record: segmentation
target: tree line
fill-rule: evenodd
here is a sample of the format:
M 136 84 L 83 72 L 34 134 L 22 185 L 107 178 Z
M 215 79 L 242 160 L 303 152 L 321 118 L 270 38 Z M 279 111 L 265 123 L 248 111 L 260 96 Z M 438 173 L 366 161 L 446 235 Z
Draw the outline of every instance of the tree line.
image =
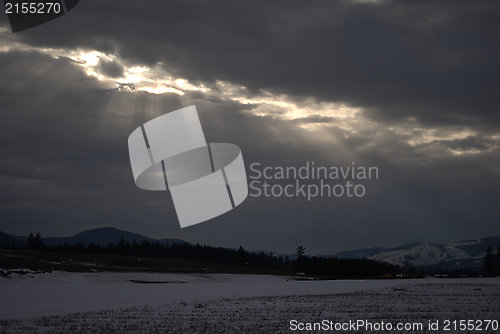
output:
M 394 276 L 401 271 L 398 266 L 367 259 L 344 259 L 333 257 L 305 256 L 305 247 L 298 246 L 294 256 L 275 255 L 271 253 L 247 251 L 241 246 L 237 249 L 210 246 L 198 244 L 182 243 L 172 243 L 168 244 L 146 241 L 138 242 L 134 241 L 130 242 L 122 238 L 119 242 L 102 245 L 91 243 L 86 245 L 82 244 L 65 244 L 49 246 L 43 244 L 43 240 L 39 233 L 35 234 L 30 233 L 26 245 L 27 249 L 55 252 L 94 254 L 116 254 L 130 256 L 157 258 L 184 259 L 204 261 L 273 270 L 303 275 L 345 278 L 374 278 L 386 276 Z
M 492 246 L 488 245 L 487 249 L 486 254 L 483 260 L 484 271 L 484 275 L 487 276 L 491 277 L 500 276 L 500 244 L 499 244 L 495 255 Z

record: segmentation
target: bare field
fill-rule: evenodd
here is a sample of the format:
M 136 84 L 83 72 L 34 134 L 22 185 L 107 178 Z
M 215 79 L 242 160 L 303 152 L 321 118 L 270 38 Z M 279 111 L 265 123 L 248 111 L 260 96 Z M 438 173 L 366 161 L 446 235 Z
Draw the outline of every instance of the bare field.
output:
M 297 294 L 276 289 L 277 296 L 272 296 L 272 290 L 255 290 L 256 297 L 216 298 L 210 294 L 198 296 L 189 293 L 185 298 L 167 298 L 163 302 L 152 305 L 134 306 L 84 312 L 64 313 L 53 315 L 0 320 L 0 333 L 290 333 L 289 320 L 295 319 L 301 322 L 318 322 L 326 319 L 338 322 L 365 319 L 375 322 L 420 322 L 426 325 L 429 320 L 480 319 L 499 319 L 500 279 L 466 279 L 460 280 L 435 279 L 431 280 L 393 281 L 398 284 L 387 285 L 365 281 L 291 282 L 290 288 L 296 289 Z M 147 286 L 159 290 L 175 286 L 186 291 L 192 286 L 207 284 L 205 288 L 213 288 L 215 284 L 219 284 L 218 296 L 223 296 L 224 286 L 228 289 L 244 289 L 244 285 L 269 286 L 287 285 L 287 281 L 280 277 L 262 277 L 250 278 L 237 276 L 228 278 L 212 277 L 217 282 L 207 283 L 205 278 L 194 279 L 189 277 L 184 278 L 185 283 L 145 284 L 129 283 L 140 288 Z M 350 333 L 372 333 L 376 331 L 346 331 Z M 443 331 L 420 331 L 417 333 L 443 333 Z M 327 285 L 331 286 L 332 293 L 328 293 Z M 491 330 L 481 333 L 496 333 Z M 410 333 L 417 331 L 404 331 Z

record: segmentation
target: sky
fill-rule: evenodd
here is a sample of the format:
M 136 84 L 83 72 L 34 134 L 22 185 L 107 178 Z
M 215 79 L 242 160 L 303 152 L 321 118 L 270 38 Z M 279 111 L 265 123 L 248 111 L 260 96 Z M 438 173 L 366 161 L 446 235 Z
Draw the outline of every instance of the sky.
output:
M 176 1 L 82 0 L 71 12 L 49 23 L 13 34 L 4 13 L 0 14 L 0 231 L 20 235 L 38 231 L 44 236 L 68 236 L 88 229 L 111 226 L 156 238 L 173 237 L 211 245 L 292 253 L 297 245 L 304 245 L 308 254 L 331 254 L 337 251 L 377 246 L 389 247 L 416 241 L 441 242 L 500 234 L 500 2 L 493 1 Z M 207 141 L 234 143 L 241 148 L 246 167 L 255 161 L 267 166 L 301 166 L 308 160 L 324 166 L 378 166 L 380 179 L 367 181 L 364 198 L 249 198 L 241 206 L 215 219 L 181 230 L 169 192 L 142 191 L 135 186 L 130 167 L 127 138 L 134 129 L 154 117 L 190 105 L 196 105 Z

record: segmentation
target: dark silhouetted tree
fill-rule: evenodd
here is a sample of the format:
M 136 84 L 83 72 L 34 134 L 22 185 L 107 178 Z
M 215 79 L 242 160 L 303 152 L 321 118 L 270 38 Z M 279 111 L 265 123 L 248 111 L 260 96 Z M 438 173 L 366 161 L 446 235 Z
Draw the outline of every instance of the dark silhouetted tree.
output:
M 119 242 L 116 244 L 115 248 L 118 254 L 126 255 L 130 252 L 128 252 L 131 246 L 123 237 L 121 237 Z
M 491 246 L 489 245 L 485 256 L 484 259 L 484 272 L 486 276 L 494 276 L 495 272 L 495 267 L 493 251 Z
M 305 255 L 305 247 L 301 245 L 299 245 L 298 247 L 297 245 L 296 252 L 297 258 L 295 264 L 296 262 L 296 270 L 299 272 L 304 272 L 306 263 L 304 253 Z
M 43 248 L 43 241 L 41 236 L 39 232 L 37 232 L 35 236 L 33 233 L 31 233 L 29 234 L 26 246 L 26 248 L 34 250 L 39 250 Z
M 297 245 L 296 252 L 298 258 L 303 257 L 305 253 L 305 249 L 307 249 L 303 246 L 299 245 L 298 247 Z
M 43 240 L 40 233 L 38 231 L 37 234 L 35 236 L 35 249 L 39 250 L 43 248 Z
M 496 266 L 496 275 L 499 276 L 500 276 L 500 244 L 499 244 L 497 249 L 495 258 Z
M 247 264 L 247 259 L 246 252 L 243 248 L 241 245 L 237 251 L 237 261 L 239 265 L 246 266 Z
M 27 241 L 26 248 L 30 249 L 34 249 L 35 241 L 35 237 L 33 233 L 29 233 L 28 239 Z

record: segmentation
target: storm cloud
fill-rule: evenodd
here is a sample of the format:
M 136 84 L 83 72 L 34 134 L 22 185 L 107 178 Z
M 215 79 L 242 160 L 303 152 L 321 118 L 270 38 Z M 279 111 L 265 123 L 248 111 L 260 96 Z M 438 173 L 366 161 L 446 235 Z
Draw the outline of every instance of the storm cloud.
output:
M 495 1 L 333 1 L 303 2 L 225 1 L 207 2 L 185 1 L 152 1 L 145 4 L 129 1 L 83 1 L 71 13 L 42 26 L 16 34 L 0 29 L 0 140 L 0 230 L 20 234 L 38 230 L 44 235 L 68 235 L 93 227 L 113 226 L 155 237 L 177 237 L 196 242 L 235 247 L 292 252 L 296 244 L 305 244 L 311 253 L 328 253 L 343 249 L 395 245 L 412 241 L 442 241 L 498 234 L 500 186 L 499 141 L 500 5 Z M 195 103 L 208 141 L 231 142 L 241 147 L 246 164 L 257 162 L 269 165 L 302 165 L 306 160 L 328 165 L 376 165 L 380 168 L 381 179 L 367 183 L 368 194 L 362 199 L 319 199 L 309 202 L 299 199 L 248 198 L 236 211 L 188 229 L 180 230 L 168 192 L 144 192 L 134 186 L 128 161 L 127 137 L 137 126 L 158 115 Z M 136 76 L 136 83 L 123 82 Z

